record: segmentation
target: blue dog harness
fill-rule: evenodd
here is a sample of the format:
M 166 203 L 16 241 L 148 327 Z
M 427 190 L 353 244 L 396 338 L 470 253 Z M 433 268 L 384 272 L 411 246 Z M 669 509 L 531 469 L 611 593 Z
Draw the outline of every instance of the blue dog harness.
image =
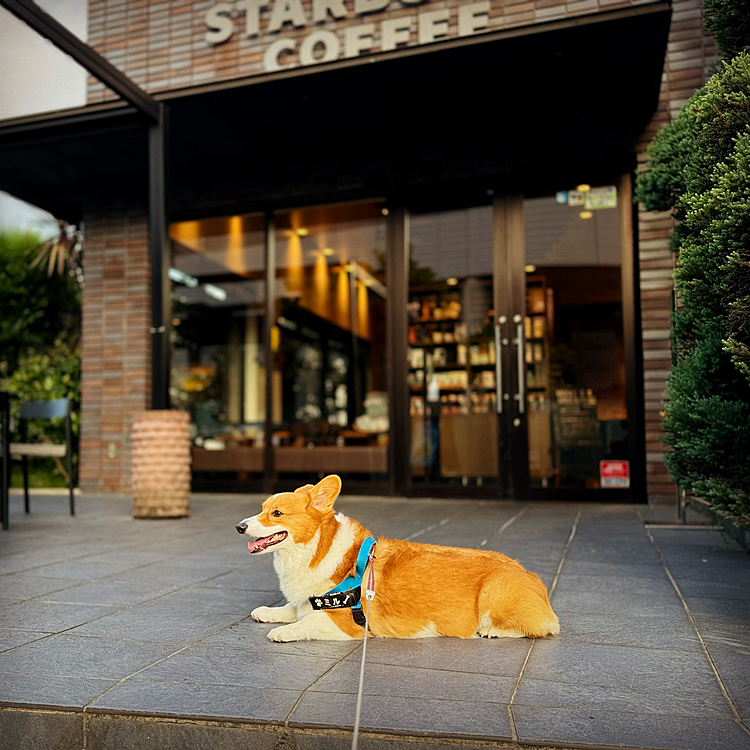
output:
M 362 610 L 361 591 L 365 571 L 372 549 L 375 545 L 375 538 L 367 537 L 362 544 L 358 553 L 355 569 L 355 575 L 347 577 L 331 590 L 322 595 L 309 597 L 310 602 L 314 610 L 321 610 L 347 608 L 351 608 L 353 618 L 358 625 L 364 626 L 366 619 Z

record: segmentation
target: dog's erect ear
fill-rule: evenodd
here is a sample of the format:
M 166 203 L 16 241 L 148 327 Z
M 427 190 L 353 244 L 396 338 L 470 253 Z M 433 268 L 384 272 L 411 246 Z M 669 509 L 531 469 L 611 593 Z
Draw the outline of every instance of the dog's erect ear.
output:
M 294 490 L 294 494 L 299 493 L 307 493 L 308 491 L 313 489 L 313 485 L 307 484 Z
M 341 491 L 342 482 L 337 475 L 329 475 L 323 479 L 310 490 L 310 506 L 320 511 L 325 511 L 330 509 Z

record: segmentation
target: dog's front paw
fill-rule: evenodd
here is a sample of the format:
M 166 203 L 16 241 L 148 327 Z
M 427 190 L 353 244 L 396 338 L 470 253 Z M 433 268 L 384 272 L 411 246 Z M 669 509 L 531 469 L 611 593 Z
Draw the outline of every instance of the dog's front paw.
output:
M 283 607 L 273 607 L 263 606 L 255 608 L 249 615 L 258 622 L 267 623 L 283 623 L 294 622 L 296 619 L 296 609 L 288 605 Z
M 288 625 L 274 628 L 268 632 L 267 637 L 274 642 L 290 642 L 302 640 L 296 632 L 294 628 Z
M 273 622 L 278 621 L 273 618 L 273 612 L 272 608 L 266 606 L 258 607 L 251 611 L 251 616 L 255 621 L 260 622 Z

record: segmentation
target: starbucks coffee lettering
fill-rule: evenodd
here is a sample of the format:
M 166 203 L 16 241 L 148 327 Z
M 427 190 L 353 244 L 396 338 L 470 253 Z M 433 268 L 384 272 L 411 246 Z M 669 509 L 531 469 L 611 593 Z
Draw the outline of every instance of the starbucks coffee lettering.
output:
M 218 3 L 207 11 L 204 18 L 206 27 L 205 40 L 208 44 L 218 45 L 228 41 L 237 33 L 241 39 L 258 39 L 263 45 L 262 64 L 263 72 L 271 72 L 420 45 L 455 37 L 469 36 L 489 29 L 490 0 L 482 0 L 452 8 L 428 9 L 427 0 L 314 0 L 305 7 L 300 0 L 238 0 L 234 3 Z M 380 20 L 358 24 L 339 25 L 339 22 L 381 13 Z M 387 11 L 414 7 L 414 13 L 388 17 Z M 284 36 L 285 32 L 303 29 L 310 31 L 302 36 Z M 314 28 L 326 23 L 326 28 Z

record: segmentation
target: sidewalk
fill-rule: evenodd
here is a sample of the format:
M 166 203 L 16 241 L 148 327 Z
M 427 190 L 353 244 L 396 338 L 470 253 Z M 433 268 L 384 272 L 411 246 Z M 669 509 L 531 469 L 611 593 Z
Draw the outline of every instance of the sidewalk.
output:
M 553 588 L 552 603 L 563 627 L 560 637 L 539 640 L 369 639 L 360 743 L 361 750 L 428 750 L 438 743 L 473 750 L 486 747 L 657 748 L 668 750 L 750 750 L 750 678 L 750 558 L 712 529 L 644 528 L 638 506 L 343 497 L 336 507 L 380 534 L 419 541 L 498 550 L 518 559 Z M 32 493 L 32 515 L 24 516 L 19 495 L 11 496 L 11 530 L 0 533 L 0 750 L 176 750 L 181 748 L 299 750 L 350 748 L 361 651 L 361 642 L 270 643 L 264 636 L 271 627 L 249 619 L 252 608 L 281 601 L 270 555 L 252 559 L 233 525 L 258 509 L 262 496 L 195 496 L 189 520 L 132 520 L 129 497 L 79 497 L 76 517 L 67 516 L 64 498 Z

